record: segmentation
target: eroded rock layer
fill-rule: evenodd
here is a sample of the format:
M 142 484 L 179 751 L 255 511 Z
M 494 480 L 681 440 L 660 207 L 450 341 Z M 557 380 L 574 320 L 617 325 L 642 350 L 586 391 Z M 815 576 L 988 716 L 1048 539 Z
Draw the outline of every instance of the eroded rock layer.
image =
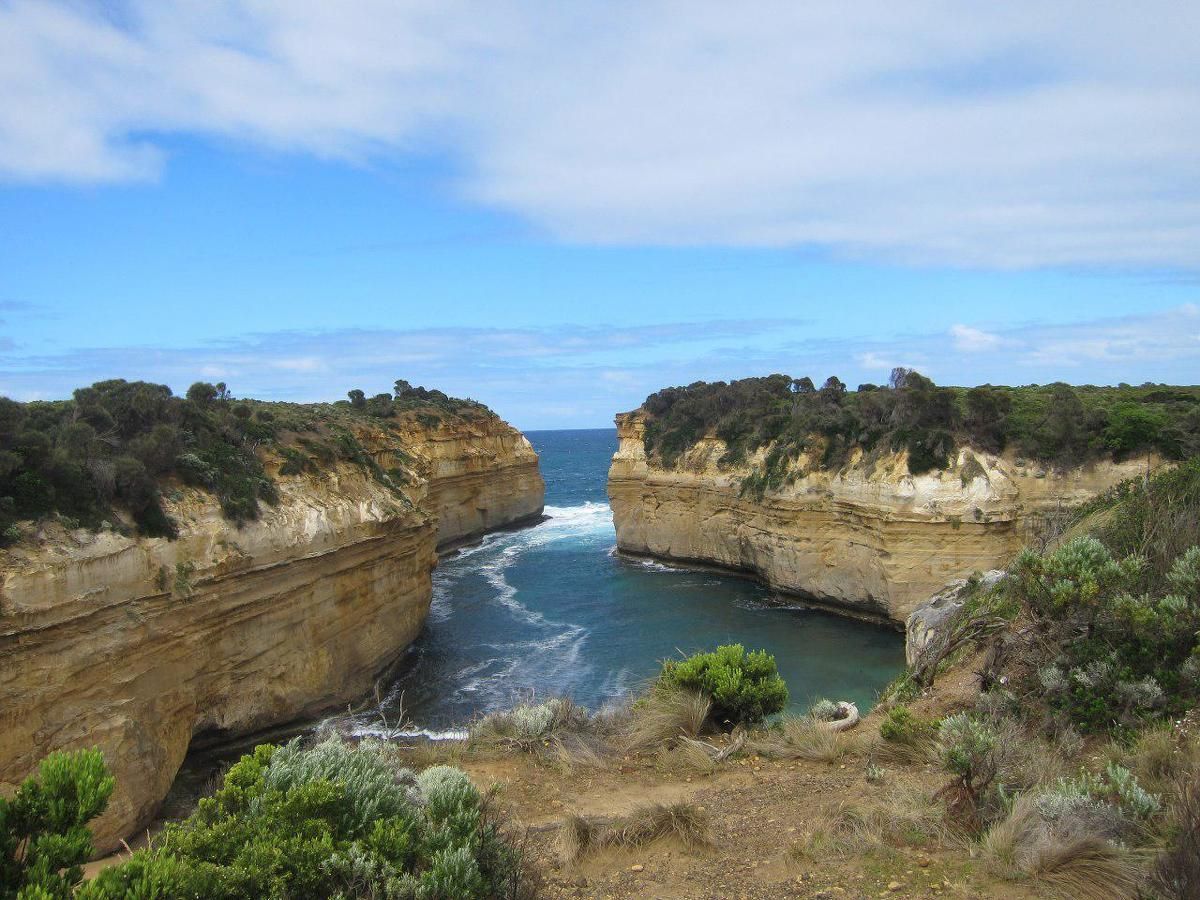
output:
M 365 467 L 342 462 L 313 473 L 277 478 L 281 502 L 239 529 L 224 518 L 212 496 L 185 487 L 173 492 L 167 510 L 181 524 L 178 540 L 130 538 L 109 530 L 93 533 L 46 526 L 35 539 L 0 555 L 0 791 L 9 791 L 51 750 L 99 745 L 116 777 L 117 792 L 96 829 L 97 848 L 106 849 L 150 820 L 165 795 L 195 734 L 235 735 L 253 733 L 363 696 L 417 635 L 427 616 L 437 547 L 498 527 L 538 518 L 545 492 L 533 449 L 521 434 L 490 415 L 469 421 L 379 429 L 364 425 L 357 437 L 374 458 L 403 459 L 408 476 L 399 490 L 387 487 Z
M 620 550 L 672 560 L 714 564 L 756 575 L 773 588 L 856 613 L 884 618 L 900 626 L 917 605 L 956 578 L 1004 566 L 1057 510 L 1090 497 L 1146 469 L 1147 462 L 1104 463 L 1060 474 L 1014 459 L 962 448 L 950 469 L 918 476 L 909 475 L 905 455 L 885 453 L 869 461 L 856 455 L 842 471 L 825 471 L 804 455 L 793 463 L 780 487 L 766 491 L 760 499 L 741 494 L 741 481 L 750 469 L 721 470 L 716 463 L 726 449 L 719 439 L 701 439 L 669 470 L 651 464 L 644 449 L 644 416 L 637 411 L 616 417 L 620 446 L 611 463 L 608 486 Z

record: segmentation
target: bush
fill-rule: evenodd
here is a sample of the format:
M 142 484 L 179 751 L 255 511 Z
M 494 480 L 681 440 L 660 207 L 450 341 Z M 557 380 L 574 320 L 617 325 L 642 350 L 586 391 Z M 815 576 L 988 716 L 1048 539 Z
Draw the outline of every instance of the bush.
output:
M 385 745 L 366 743 L 354 746 L 332 738 L 306 750 L 296 741 L 279 748 L 260 746 L 229 769 L 222 788 L 184 822 L 168 825 L 151 848 L 138 851 L 127 861 L 104 871 L 77 895 L 83 900 L 126 898 L 230 898 L 356 896 L 414 898 L 483 898 L 516 896 L 520 882 L 520 856 L 503 838 L 484 799 L 462 772 L 440 765 L 417 775 L 394 764 Z
M 983 823 L 999 798 L 996 797 L 999 762 L 996 752 L 998 741 L 997 731 L 989 724 L 964 713 L 959 713 L 943 720 L 937 733 L 943 768 L 956 779 L 941 792 L 947 799 L 950 812 L 966 826 L 976 828 Z
M 1142 582 L 1144 563 L 1140 557 L 1117 558 L 1097 539 L 1085 537 L 1072 540 L 1049 555 L 1022 552 L 1011 571 L 1019 598 L 1038 626 L 1039 639 L 1031 647 L 1031 675 L 1025 682 L 1030 695 L 1042 696 L 1052 708 L 1063 710 L 1083 730 L 1128 729 L 1151 717 L 1181 711 L 1191 704 L 1200 685 L 1191 678 L 1198 652 L 1197 631 L 1200 627 L 1200 548 L 1190 548 L 1173 561 L 1165 579 L 1168 594 L 1157 596 L 1134 592 Z M 1046 647 L 1055 654 L 1046 659 Z
M 86 824 L 105 810 L 114 785 L 98 749 L 52 753 L 40 763 L 37 775 L 26 780 L 10 800 L 0 799 L 0 898 L 69 898 L 82 877 L 81 865 L 91 857 L 93 849 L 92 838 Z
M 1173 811 L 1170 844 L 1157 860 L 1154 871 L 1155 886 L 1167 897 L 1183 900 L 1200 896 L 1200 774 L 1191 773 L 1181 782 L 1178 801 Z
M 774 657 L 762 649 L 747 653 L 741 644 L 719 646 L 715 652 L 696 654 L 682 661 L 667 661 L 663 663 L 660 680 L 667 685 L 704 694 L 712 700 L 712 717 L 717 723 L 733 725 L 757 723 L 785 708 L 788 698 L 788 689 L 778 673 Z
M 891 742 L 912 745 L 931 739 L 937 733 L 938 725 L 937 721 L 924 719 L 914 715 L 906 706 L 898 705 L 890 709 L 880 727 L 880 734 L 883 739 Z

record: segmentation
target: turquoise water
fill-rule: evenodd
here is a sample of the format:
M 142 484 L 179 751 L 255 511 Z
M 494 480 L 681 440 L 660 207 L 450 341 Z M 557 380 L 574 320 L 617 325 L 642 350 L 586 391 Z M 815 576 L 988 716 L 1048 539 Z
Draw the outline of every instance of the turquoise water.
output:
M 620 557 L 615 551 L 615 535 L 605 490 L 609 461 L 616 448 L 615 430 L 530 432 L 547 486 L 545 523 L 518 531 L 495 534 L 441 562 L 434 576 L 434 599 L 428 624 L 403 661 L 381 711 L 392 721 L 402 704 L 406 718 L 419 729 L 447 731 L 479 714 L 533 697 L 567 694 L 592 709 L 636 689 L 655 673 L 661 659 L 735 641 L 774 652 L 797 710 L 819 697 L 853 700 L 869 708 L 878 690 L 903 669 L 903 638 L 893 630 L 811 609 L 767 605 L 769 591 L 747 579 Z M 358 716 L 360 727 L 370 731 L 379 709 Z

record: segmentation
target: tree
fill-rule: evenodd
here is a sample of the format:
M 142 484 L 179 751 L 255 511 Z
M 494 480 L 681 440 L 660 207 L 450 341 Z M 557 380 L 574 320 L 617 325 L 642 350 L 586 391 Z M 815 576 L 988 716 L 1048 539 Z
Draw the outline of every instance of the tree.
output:
M 1116 404 L 1109 412 L 1108 423 L 1104 432 L 1104 443 L 1116 453 L 1129 453 L 1154 446 L 1158 441 L 1163 429 L 1167 423 L 1167 417 L 1165 413 L 1147 408 L 1135 402 L 1130 401 Z
M 835 376 L 831 375 L 824 383 L 820 390 L 821 397 L 825 402 L 834 403 L 840 403 L 847 390 L 845 383 Z
M 1046 405 L 1043 417 L 1035 429 L 1034 436 L 1037 452 L 1041 458 L 1054 460 L 1060 463 L 1071 464 L 1083 457 L 1087 447 L 1086 412 L 1080 399 L 1071 386 L 1064 383 L 1057 383 L 1051 386 L 1051 393 Z
M 391 417 L 394 412 L 394 402 L 391 394 L 384 393 L 380 393 L 367 400 L 365 404 L 365 410 L 367 414 L 374 417 L 385 418 Z
M 192 384 L 186 392 L 186 396 L 188 400 L 202 407 L 208 407 L 217 397 L 218 391 L 216 386 L 210 383 L 204 382 L 197 382 Z
M 968 390 L 966 397 L 967 412 L 964 424 L 973 443 L 982 449 L 997 452 L 1003 450 L 1006 442 L 1007 420 L 1011 407 L 1011 399 L 1006 392 L 997 390 L 989 385 L 984 385 Z
M 365 393 L 359 389 L 351 389 L 347 395 L 352 407 L 360 410 L 364 408 L 366 403 Z

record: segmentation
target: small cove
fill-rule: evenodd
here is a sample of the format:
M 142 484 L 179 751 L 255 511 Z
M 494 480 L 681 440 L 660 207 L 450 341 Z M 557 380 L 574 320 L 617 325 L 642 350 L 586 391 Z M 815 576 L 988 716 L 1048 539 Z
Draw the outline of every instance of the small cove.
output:
M 879 690 L 903 669 L 903 638 L 892 629 L 792 603 L 747 578 L 619 556 L 606 495 L 607 468 L 617 440 L 613 429 L 530 433 L 547 484 L 545 521 L 529 528 L 497 533 L 442 560 L 434 576 L 434 602 L 426 628 L 399 665 L 381 703 L 335 719 L 363 734 L 395 723 L 401 712 L 414 729 L 435 735 L 456 731 L 476 716 L 524 700 L 565 694 L 593 709 L 635 691 L 655 673 L 661 659 L 733 642 L 771 650 L 791 691 L 793 710 L 801 710 L 818 697 L 852 700 L 869 709 Z

